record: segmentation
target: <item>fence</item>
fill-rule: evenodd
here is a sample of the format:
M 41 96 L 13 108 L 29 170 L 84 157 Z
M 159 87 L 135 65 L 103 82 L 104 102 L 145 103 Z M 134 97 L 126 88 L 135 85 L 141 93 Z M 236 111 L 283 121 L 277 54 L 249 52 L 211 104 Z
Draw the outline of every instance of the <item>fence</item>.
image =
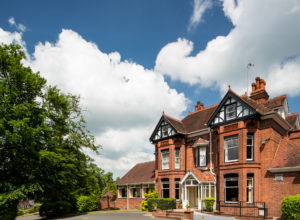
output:
M 244 201 L 240 201 L 236 203 L 227 203 L 224 201 L 217 201 L 216 204 L 216 210 L 218 210 L 219 214 L 226 214 L 236 216 L 258 217 L 264 218 L 265 220 L 267 213 L 267 208 L 265 204 L 265 202 L 258 202 L 248 203 Z

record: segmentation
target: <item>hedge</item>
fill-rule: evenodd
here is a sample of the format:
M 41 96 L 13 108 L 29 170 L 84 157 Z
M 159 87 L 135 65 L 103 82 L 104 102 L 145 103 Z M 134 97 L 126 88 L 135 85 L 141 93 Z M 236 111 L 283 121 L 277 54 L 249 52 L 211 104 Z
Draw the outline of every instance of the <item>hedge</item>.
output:
M 149 198 L 148 201 L 148 210 L 151 211 L 152 211 L 155 205 L 156 205 L 158 209 L 163 210 L 175 209 L 176 207 L 176 199 L 172 198 Z
M 89 196 L 80 196 L 77 200 L 77 209 L 80 213 L 92 211 L 96 210 L 98 207 L 99 201 L 97 196 L 93 195 Z
M 141 210 L 144 211 L 149 211 L 148 200 L 152 198 L 158 198 L 158 192 L 154 191 L 150 191 L 149 193 L 145 193 L 145 201 L 144 199 L 141 203 Z
M 300 220 L 300 194 L 297 194 L 299 195 L 285 197 L 282 201 L 281 208 L 282 213 L 282 217 L 288 220 Z
M 56 202 L 46 202 L 41 205 L 39 211 L 39 215 L 43 217 L 57 217 L 65 215 L 70 213 L 72 208 L 72 206 L 69 202 L 63 201 L 58 201 Z
M 215 200 L 215 199 L 211 197 L 207 197 L 205 198 L 204 199 L 205 207 L 206 211 L 213 211 L 213 207 Z

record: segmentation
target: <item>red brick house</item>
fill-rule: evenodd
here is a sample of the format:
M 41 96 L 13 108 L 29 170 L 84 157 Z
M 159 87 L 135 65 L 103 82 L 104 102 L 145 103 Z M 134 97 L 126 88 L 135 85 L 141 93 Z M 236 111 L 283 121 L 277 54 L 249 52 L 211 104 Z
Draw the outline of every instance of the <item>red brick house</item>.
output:
M 166 197 L 175 198 L 182 201 L 184 207 L 189 204 L 198 209 L 203 209 L 204 203 L 202 202 L 205 197 L 213 197 L 222 204 L 233 207 L 243 202 L 249 206 L 258 202 L 264 202 L 269 216 L 281 216 L 280 210 L 281 200 L 286 196 L 300 193 L 300 137 L 298 113 L 290 114 L 286 95 L 270 98 L 266 90 L 266 82 L 258 77 L 252 85 L 252 91 L 249 97 L 245 94 L 240 96 L 229 88 L 222 100 L 218 104 L 206 107 L 198 101 L 194 112 L 189 113 L 186 117 L 180 120 L 171 117 L 163 113 L 150 138 L 155 147 L 155 176 L 153 180 L 160 197 Z M 124 177 L 130 173 L 133 179 L 139 176 L 132 168 L 117 184 L 121 190 L 121 183 L 128 184 Z

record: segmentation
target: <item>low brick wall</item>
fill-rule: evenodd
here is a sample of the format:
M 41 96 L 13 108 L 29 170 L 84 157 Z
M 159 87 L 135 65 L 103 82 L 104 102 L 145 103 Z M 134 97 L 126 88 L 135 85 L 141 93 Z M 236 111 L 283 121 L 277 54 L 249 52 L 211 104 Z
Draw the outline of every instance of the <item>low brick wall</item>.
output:
M 129 206 L 128 208 L 131 209 L 141 209 L 141 202 L 144 200 L 141 198 L 128 198 L 130 199 L 124 198 L 117 198 L 115 202 L 115 207 L 118 208 L 123 209 L 127 209 L 127 200 L 128 200 L 128 206 Z
M 154 210 L 152 211 L 152 215 L 153 217 L 162 218 L 181 219 L 186 219 L 193 220 L 194 213 L 193 211 L 175 210 Z

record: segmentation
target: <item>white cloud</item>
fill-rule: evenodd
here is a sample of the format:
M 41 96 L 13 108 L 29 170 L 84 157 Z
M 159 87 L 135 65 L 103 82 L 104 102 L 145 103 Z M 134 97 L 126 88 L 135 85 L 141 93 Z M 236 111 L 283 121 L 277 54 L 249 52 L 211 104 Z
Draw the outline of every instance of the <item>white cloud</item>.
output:
M 205 12 L 213 6 L 212 0 L 194 0 L 193 5 L 193 13 L 191 17 L 190 16 L 190 21 L 188 27 L 188 31 L 190 31 L 196 28 L 198 24 L 202 21 L 203 21 L 203 16 Z
M 250 75 L 250 79 L 254 80 L 255 76 L 260 76 L 267 81 L 267 88 L 273 96 L 287 91 L 289 95 L 300 95 L 300 82 L 289 76 L 293 76 L 297 75 L 297 79 L 300 71 L 300 49 L 299 45 L 300 33 L 299 25 L 300 15 L 300 1 L 272 1 L 272 4 L 268 1 L 253 0 L 249 1 L 223 0 L 223 6 L 224 14 L 230 19 L 234 27 L 227 36 L 219 36 L 209 42 L 204 50 L 200 51 L 194 56 L 190 55 L 193 50 L 193 43 L 185 39 L 179 39 L 175 42 L 170 43 L 163 47 L 159 53 L 156 60 L 155 70 L 169 76 L 174 80 L 179 80 L 193 85 L 198 84 L 203 87 L 213 87 L 217 86 L 222 93 L 226 90 L 229 83 L 238 92 L 245 92 L 246 88 L 246 82 L 247 64 L 250 62 L 256 64 Z
M 135 163 L 153 159 L 154 146 L 149 143 L 149 138 L 163 111 L 175 117 L 180 117 L 181 113 L 186 110 L 188 100 L 184 96 L 168 86 L 162 75 L 133 62 L 121 59 L 121 55 L 117 52 L 106 54 L 99 50 L 96 44 L 85 40 L 77 33 L 71 30 L 62 30 L 56 43 L 45 42 L 37 44 L 30 60 L 26 61 L 34 71 L 40 71 L 41 75 L 47 79 L 49 84 L 56 85 L 64 92 L 80 95 L 82 106 L 88 126 L 96 138 L 97 143 L 104 146 L 100 156 L 94 156 L 97 163 L 108 171 L 113 171 L 116 176 L 121 176 L 131 168 Z M 22 42 L 21 33 L 9 33 L 0 29 L 0 41 L 15 41 Z
M 26 30 L 26 26 L 25 26 L 22 24 L 17 24 L 15 21 L 14 17 L 10 17 L 8 20 L 9 24 L 12 26 L 16 27 L 17 30 L 23 32 L 27 31 Z

